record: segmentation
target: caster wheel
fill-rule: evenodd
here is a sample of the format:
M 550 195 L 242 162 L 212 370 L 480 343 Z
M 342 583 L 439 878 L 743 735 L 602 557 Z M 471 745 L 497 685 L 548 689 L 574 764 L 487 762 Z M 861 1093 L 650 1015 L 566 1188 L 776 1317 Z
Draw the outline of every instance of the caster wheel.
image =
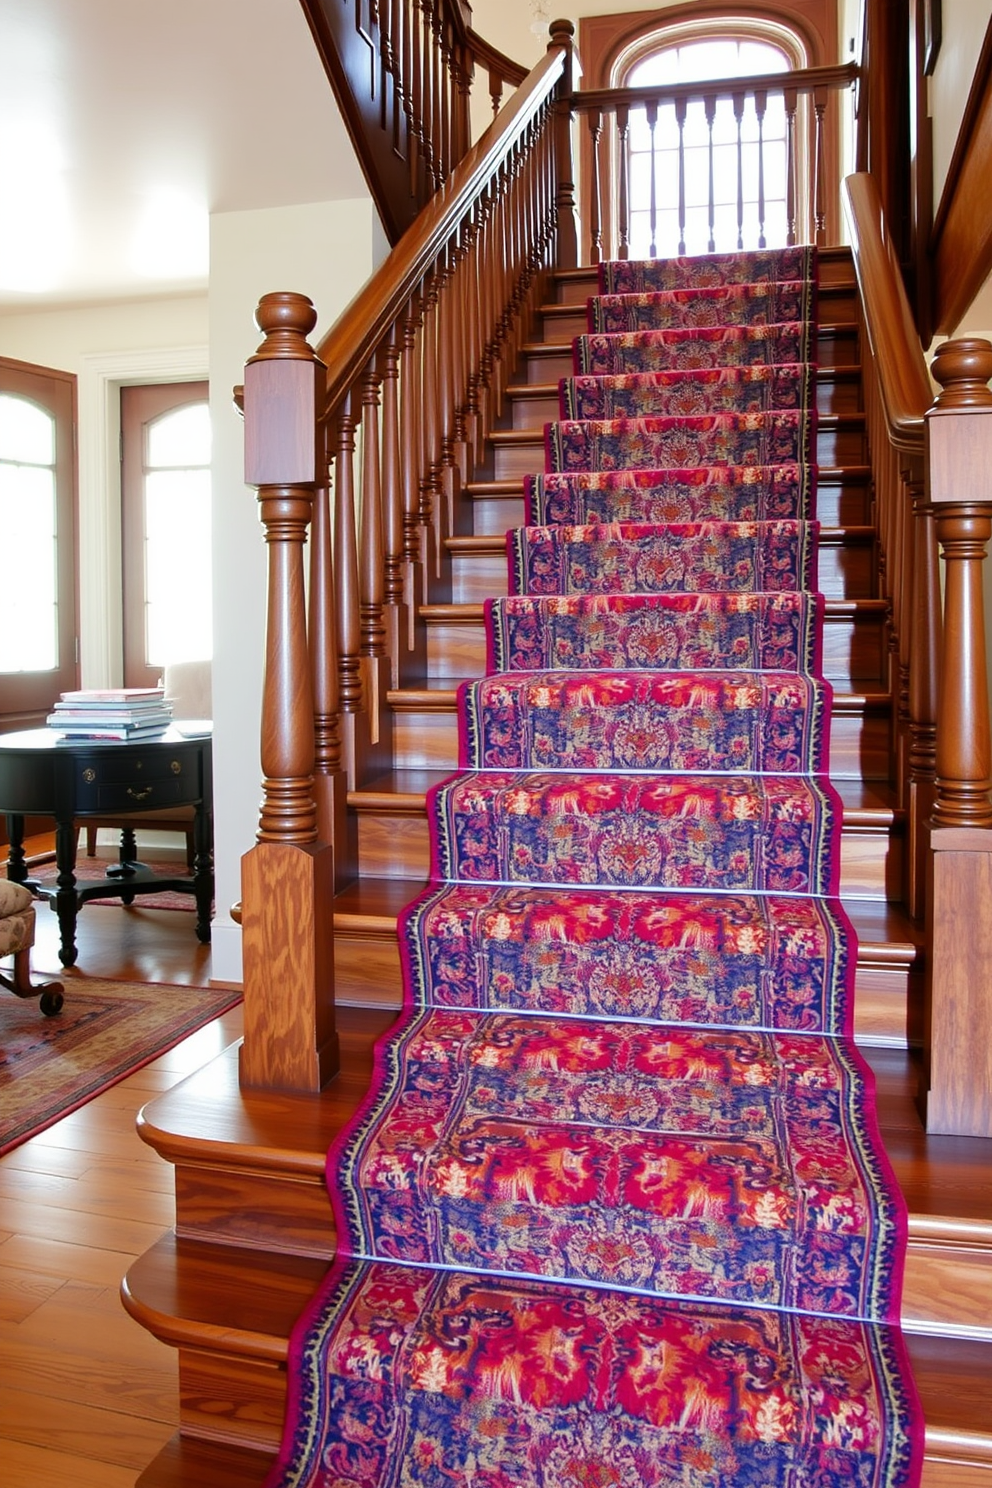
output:
M 42 992 L 39 1003 L 42 1014 L 47 1017 L 54 1016 L 60 1012 L 64 1003 L 64 997 L 61 989 L 53 989 Z

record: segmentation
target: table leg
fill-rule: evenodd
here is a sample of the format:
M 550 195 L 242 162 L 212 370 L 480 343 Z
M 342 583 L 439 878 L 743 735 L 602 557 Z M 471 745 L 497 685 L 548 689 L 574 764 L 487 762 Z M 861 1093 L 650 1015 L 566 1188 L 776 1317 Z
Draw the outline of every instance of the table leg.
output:
M 24 815 L 7 813 L 6 820 L 9 844 L 7 866 L 7 879 L 23 884 L 27 878 L 26 860 L 23 845 Z
M 60 928 L 60 960 L 63 966 L 74 966 L 78 954 L 75 939 L 75 930 L 78 906 L 74 869 L 76 853 L 76 833 L 73 821 L 57 820 L 55 837 L 56 861 L 58 872 L 55 906 Z
M 194 848 L 194 881 L 197 912 L 196 934 L 199 941 L 206 944 L 211 940 L 211 912 L 214 890 L 212 851 L 212 833 L 211 814 L 200 804 L 195 808 L 193 828 Z

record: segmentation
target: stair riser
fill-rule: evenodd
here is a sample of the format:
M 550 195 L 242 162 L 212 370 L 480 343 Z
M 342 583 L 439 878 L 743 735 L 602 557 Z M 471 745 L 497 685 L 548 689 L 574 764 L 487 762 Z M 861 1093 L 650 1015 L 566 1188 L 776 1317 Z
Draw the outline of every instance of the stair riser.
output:
M 823 655 L 824 675 L 841 691 L 858 691 L 870 686 L 877 688 L 885 684 L 887 675 L 883 627 L 875 613 L 865 616 L 828 617 L 824 629 Z M 428 628 L 427 656 L 429 677 L 435 679 L 478 676 L 485 671 L 485 640 L 482 621 L 433 621 Z
M 380 878 L 419 879 L 427 877 L 429 870 L 429 837 L 426 817 L 396 816 L 384 812 L 362 813 L 358 816 L 359 869 L 361 874 Z M 844 827 L 841 846 L 841 894 L 858 898 L 897 901 L 901 896 L 902 870 L 902 840 L 883 827 Z
M 283 1254 L 317 1257 L 333 1255 L 335 1231 L 328 1195 L 319 1170 L 310 1179 L 214 1165 L 198 1167 L 176 1164 L 176 1233 L 180 1236 L 208 1237 L 217 1243 L 260 1249 L 277 1249 Z
M 455 770 L 458 766 L 458 738 L 456 713 L 453 708 L 444 710 L 393 709 L 394 764 L 397 769 Z M 867 716 L 834 716 L 831 722 L 830 745 L 830 774 L 837 779 L 887 779 L 889 774 L 889 731 L 887 718 L 876 714 Z
M 547 349 L 538 350 L 534 345 L 528 351 L 525 362 L 527 380 L 536 383 L 553 381 L 572 375 L 574 365 L 570 340 L 586 328 L 567 336 L 564 330 L 553 324 L 549 329 Z M 820 330 L 816 342 L 816 361 L 821 370 L 852 367 L 858 364 L 859 349 L 856 329 L 846 328 Z
M 844 547 L 830 543 L 821 543 L 818 558 L 818 588 L 829 598 L 847 599 L 870 598 L 875 594 L 873 549 L 868 544 L 849 544 Z M 507 560 L 505 554 L 486 554 L 454 555 L 452 562 L 452 603 L 479 604 L 489 597 L 504 596 L 507 592 Z
M 869 525 L 870 520 L 870 501 L 867 486 L 861 481 L 830 481 L 821 476 L 816 501 L 816 515 L 824 527 L 859 526 Z M 521 494 L 512 496 L 476 496 L 473 507 L 474 513 L 473 531 L 478 536 L 502 534 L 510 528 L 522 525 L 525 519 L 523 499 Z
M 817 276 L 822 309 L 824 299 L 829 303 L 829 297 L 841 294 L 852 298 L 856 293 L 856 282 L 852 272 L 851 262 L 845 249 L 836 254 L 828 250 L 820 250 Z M 599 292 L 599 271 L 597 267 L 585 266 L 581 271 L 555 275 L 555 300 L 559 303 L 585 303 L 589 297 Z
M 400 1008 L 402 1001 L 402 983 L 399 953 L 395 933 L 378 935 L 337 935 L 335 943 L 335 999 L 338 1004 L 367 1008 Z M 921 994 L 921 977 L 904 966 L 887 969 L 859 964 L 856 971 L 855 992 L 855 1036 L 859 1043 L 900 1048 L 917 1041 L 916 1030 L 909 1028 L 907 1008 L 918 1001 Z M 411 883 L 411 898 L 419 886 Z
M 541 429 L 545 423 L 562 417 L 558 394 L 537 396 L 522 392 L 511 392 L 509 400 L 511 408 L 511 427 L 518 429 Z M 860 412 L 860 383 L 848 378 L 837 382 L 830 381 L 827 376 L 820 376 L 816 391 L 816 408 L 822 414 L 843 414 Z M 558 374 L 564 377 L 569 373 Z
M 280 1442 L 285 1411 L 287 1377 L 285 1364 L 190 1349 L 179 1349 L 180 1422 L 183 1433 L 208 1441 L 223 1441 L 250 1448 L 276 1449 Z
M 555 306 L 545 307 L 541 318 L 543 322 L 543 340 L 547 343 L 561 344 L 589 331 L 586 301 L 595 292 L 594 288 L 583 293 L 576 293 L 575 298 Z M 858 313 L 856 290 L 844 288 L 820 291 L 820 320 L 824 325 L 839 324 L 854 324 Z
M 819 429 L 816 436 L 816 458 L 819 464 L 831 466 L 859 465 L 864 462 L 865 456 L 863 432 L 859 427 L 842 429 Z M 518 443 L 496 445 L 494 452 L 494 479 L 518 479 L 544 467 L 544 453 L 543 440 L 536 435 L 533 439 L 521 439 Z

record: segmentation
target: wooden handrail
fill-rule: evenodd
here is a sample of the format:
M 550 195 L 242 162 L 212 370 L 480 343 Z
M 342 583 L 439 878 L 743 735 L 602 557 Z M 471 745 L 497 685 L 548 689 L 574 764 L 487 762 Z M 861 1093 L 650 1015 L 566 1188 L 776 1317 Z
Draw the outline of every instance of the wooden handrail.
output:
M 691 102 L 711 96 L 731 99 L 735 93 L 761 92 L 774 93 L 794 88 L 801 92 L 820 87 L 840 89 L 849 87 L 858 79 L 859 69 L 855 63 L 836 65 L 691 83 L 582 90 L 573 94 L 571 102 L 575 111 L 615 108 L 619 104 L 633 106 L 674 101 L 681 98 Z
M 347 307 L 319 345 L 318 354 L 328 367 L 325 414 L 332 412 L 353 383 L 384 335 L 414 294 L 442 248 L 471 205 L 483 194 L 496 168 L 523 137 L 565 73 L 566 51 L 554 43 L 495 121 L 480 138 L 418 218 L 416 225 Z
M 878 369 L 881 396 L 891 443 L 898 449 L 921 455 L 924 437 L 924 415 L 934 399 L 924 357 L 903 282 L 895 247 L 883 219 L 880 197 L 873 176 L 859 172 L 845 179 L 844 186 L 853 254 L 871 350 Z

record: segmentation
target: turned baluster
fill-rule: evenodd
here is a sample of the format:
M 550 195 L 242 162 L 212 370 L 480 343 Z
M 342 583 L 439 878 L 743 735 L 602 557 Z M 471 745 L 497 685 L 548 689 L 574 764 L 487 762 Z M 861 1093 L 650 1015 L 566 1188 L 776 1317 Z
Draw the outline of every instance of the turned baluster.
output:
M 314 787 L 319 841 L 333 843 L 335 888 L 343 886 L 355 873 L 356 853 L 350 843 L 346 803 L 347 781 L 342 766 L 342 747 L 338 720 L 339 706 L 337 636 L 328 461 L 325 455 L 323 481 L 315 491 L 310 543 L 310 579 L 308 599 L 308 629 L 313 691 L 315 750 Z M 327 425 L 321 427 L 326 440 Z
M 384 585 L 384 549 L 381 492 L 379 417 L 381 380 L 373 359 L 367 366 L 362 383 L 362 481 L 360 514 L 361 572 L 360 624 L 362 654 L 380 658 L 385 652 L 385 631 L 382 620 Z
M 362 710 L 364 701 L 361 664 L 360 586 L 358 561 L 354 461 L 356 420 L 352 411 L 352 395 L 349 391 L 343 399 L 338 413 L 334 468 L 334 559 L 337 582 L 337 623 L 339 650 L 339 697 L 347 774 L 350 788 L 356 788 L 362 762 L 358 757 L 358 742 L 355 721 Z
M 935 509 L 936 532 L 945 562 L 944 637 L 937 739 L 936 784 L 932 824 L 943 827 L 991 827 L 992 823 L 990 738 L 982 580 L 985 546 L 992 530 L 992 394 L 986 384 L 992 375 L 992 346 L 985 340 L 971 338 L 945 342 L 934 359 L 931 372 L 943 388 L 927 416 L 929 498 Z
M 594 265 L 601 261 L 602 255 L 601 181 L 600 172 L 600 143 L 602 131 L 602 113 L 600 109 L 591 109 L 588 115 L 588 125 L 590 140 L 590 186 L 589 201 L 590 223 L 590 263 Z
M 502 73 L 490 66 L 488 77 L 489 92 L 493 117 L 497 116 L 500 108 L 503 89 L 503 82 Z
M 387 610 L 394 609 L 403 603 L 404 591 L 403 573 L 404 543 L 402 467 L 401 452 L 399 388 L 401 351 L 399 324 L 395 321 L 390 328 L 383 354 L 382 412 L 382 500 L 385 558 L 383 603 Z M 396 670 L 398 659 L 395 636 L 391 636 L 389 650 L 394 662 L 394 685 L 398 685 Z
M 708 166 L 708 252 L 712 253 L 715 249 L 715 193 L 714 170 L 714 143 L 713 134 L 717 100 L 715 95 L 705 95 L 704 100 L 704 112 L 707 126 L 708 142 L 707 146 Z
M 732 103 L 736 125 L 737 195 L 737 248 L 740 252 L 743 248 L 744 197 L 743 190 L 743 161 L 742 126 L 745 104 L 745 95 L 739 92 L 733 94 Z
M 618 105 L 616 112 L 616 120 L 618 147 L 617 177 L 618 185 L 617 224 L 618 240 L 617 255 L 620 260 L 629 259 L 629 108 L 625 105 Z
M 914 920 L 924 916 L 929 821 L 932 813 L 936 763 L 937 714 L 942 641 L 942 625 L 938 553 L 933 512 L 926 500 L 924 481 L 915 477 L 908 488 L 912 501 L 912 583 L 909 620 L 910 642 L 908 694 L 909 732 L 907 761 L 908 781 L 907 907 Z
M 656 131 L 658 115 L 658 103 L 652 100 L 647 103 L 645 111 L 647 125 L 649 132 L 649 230 L 650 239 L 649 255 L 653 260 L 657 255 L 657 195 L 656 166 Z
M 578 266 L 578 234 L 575 195 L 575 176 L 572 152 L 572 121 L 571 98 L 574 88 L 574 26 L 569 20 L 556 20 L 551 23 L 548 49 L 559 48 L 565 52 L 564 72 L 559 88 L 556 107 L 557 228 L 557 257 L 560 268 L 573 268 Z
M 828 98 L 827 89 L 818 86 L 814 91 L 815 136 L 814 143 L 814 176 L 813 199 L 814 242 L 821 247 L 826 241 L 826 190 L 824 157 L 825 143 L 824 117 Z
M 333 848 L 317 841 L 317 807 L 314 792 L 314 701 L 306 627 L 303 552 L 316 487 L 324 478 L 323 448 L 318 437 L 317 410 L 326 371 L 305 340 L 317 321 L 312 302 L 297 293 L 264 295 L 255 317 L 265 341 L 244 369 L 245 481 L 257 487 L 268 557 L 268 590 L 261 732 L 263 795 L 256 846 L 242 859 L 242 932 L 244 963 L 244 1040 L 240 1057 L 240 1080 L 247 1086 L 316 1092 L 335 1071 L 338 1063 L 333 997 L 333 934 L 327 909 L 333 890 Z
M 679 231 L 678 254 L 682 257 L 686 252 L 685 232 L 686 226 L 685 154 L 684 145 L 684 134 L 687 112 L 687 100 L 680 96 L 675 100 L 675 115 L 678 132 L 678 219 Z
M 795 246 L 797 239 L 797 230 L 796 209 L 797 195 L 796 116 L 798 100 L 798 94 L 796 88 L 785 88 L 784 93 L 787 127 L 786 162 L 787 167 L 786 194 L 787 246 Z
M 764 149 L 763 130 L 767 104 L 767 91 L 757 90 L 754 95 L 755 109 L 758 134 L 757 160 L 758 166 L 758 199 L 757 203 L 758 221 L 758 247 L 763 250 L 766 246 L 765 223 L 765 212 Z
M 410 0 L 408 16 L 409 32 L 409 145 L 410 191 L 415 198 L 419 197 L 421 170 L 425 156 L 421 37 L 422 18 L 419 0 Z

